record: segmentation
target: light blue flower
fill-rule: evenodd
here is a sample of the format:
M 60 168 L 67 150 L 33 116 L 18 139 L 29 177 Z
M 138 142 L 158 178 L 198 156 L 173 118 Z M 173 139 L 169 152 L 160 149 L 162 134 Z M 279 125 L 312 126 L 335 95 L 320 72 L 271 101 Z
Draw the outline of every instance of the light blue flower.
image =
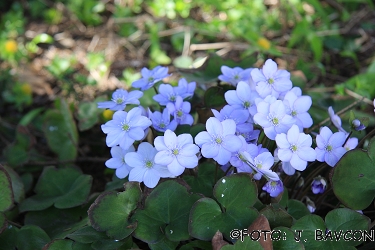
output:
M 254 122 L 262 126 L 267 137 L 274 140 L 277 134 L 282 133 L 286 133 L 291 126 L 295 123 L 295 119 L 291 116 L 286 113 L 285 106 L 281 100 L 274 100 L 273 98 L 269 98 L 271 103 L 267 102 L 267 97 L 265 100 L 258 103 L 257 108 L 258 113 L 254 114 Z
M 335 113 L 332 107 L 331 106 L 328 108 L 328 112 L 332 123 L 339 131 L 344 133 L 347 134 L 349 133 L 345 131 L 342 127 L 342 123 L 341 118 L 337 115 Z
M 250 74 L 253 69 L 252 68 L 244 69 L 237 67 L 231 68 L 227 66 L 222 66 L 221 69 L 222 75 L 219 75 L 218 79 L 224 82 L 226 82 L 234 86 L 238 86 L 236 85 L 241 81 L 245 81 L 243 82 L 249 81 L 250 78 L 251 80 L 251 76 Z
M 253 126 L 249 123 L 246 123 L 250 115 L 248 111 L 246 110 L 241 109 L 237 109 L 232 106 L 228 105 L 226 105 L 219 112 L 215 109 L 211 109 L 214 115 L 220 122 L 227 119 L 231 119 L 235 121 L 236 125 L 236 132 L 241 133 L 246 133 L 252 131 Z
M 178 86 L 174 87 L 174 91 L 184 99 L 187 98 L 191 98 L 194 94 L 196 87 L 196 82 L 192 82 L 188 83 L 185 78 L 181 78 L 178 83 Z
M 354 137 L 350 138 L 349 138 L 345 144 L 344 147 L 346 151 L 348 151 L 352 150 L 356 148 L 358 144 L 358 138 Z
M 257 69 L 252 70 L 251 73 L 252 78 L 256 85 L 256 89 L 259 94 L 263 98 L 271 94 L 277 98 L 281 93 L 290 90 L 292 87 L 292 83 L 290 79 L 290 73 L 285 70 L 278 70 L 277 64 L 272 59 L 268 59 L 261 70 Z
M 130 152 L 134 152 L 135 150 L 133 146 L 131 146 L 126 150 L 125 150 L 118 146 L 113 146 L 110 151 L 112 158 L 106 161 L 105 163 L 106 167 L 110 168 L 111 169 L 116 169 L 115 173 L 118 178 L 122 179 L 126 177 L 128 175 L 131 168 L 127 163 L 125 160 L 125 155 Z
M 153 87 L 154 84 L 160 81 L 164 78 L 170 76 L 168 73 L 168 68 L 166 67 L 158 66 L 151 70 L 144 68 L 141 71 L 142 78 L 133 82 L 132 85 L 135 88 L 139 88 L 143 91 Z
M 206 131 L 199 132 L 195 138 L 196 144 L 201 148 L 201 152 L 204 157 L 208 158 L 212 158 L 216 161 L 221 165 L 228 163 L 231 157 L 232 153 L 237 152 L 242 146 L 242 142 L 240 138 L 235 135 L 236 125 L 234 121 L 230 119 L 225 120 L 221 122 L 215 117 L 212 117 L 207 120 L 206 125 Z
M 165 106 L 169 103 L 175 103 L 178 95 L 175 91 L 173 87 L 169 84 L 161 84 L 160 83 L 158 91 L 160 93 L 153 96 L 153 98 L 154 100 L 160 104 L 160 105 Z
M 313 122 L 313 121 L 309 113 L 307 112 L 310 108 L 312 104 L 312 100 L 310 96 L 299 96 L 299 97 L 292 91 L 288 91 L 285 96 L 283 102 L 287 109 L 286 112 L 289 115 L 295 118 L 296 122 L 296 123 L 299 127 L 301 132 L 304 128 L 308 128 L 312 126 Z
M 135 140 L 141 140 L 145 134 L 145 130 L 153 123 L 146 117 L 141 115 L 143 109 L 136 107 L 127 112 L 123 111 L 116 111 L 113 116 L 113 120 L 111 120 L 101 126 L 102 131 L 107 135 L 106 139 L 106 143 L 108 147 L 112 147 L 118 145 L 126 150 L 133 144 Z
M 125 159 L 128 164 L 131 168 L 129 175 L 129 181 L 133 181 L 144 182 L 145 185 L 150 188 L 154 188 L 157 184 L 161 178 L 175 177 L 168 171 L 168 169 L 166 166 L 155 163 L 155 155 L 157 154 L 157 150 L 148 142 L 142 142 L 138 147 L 137 152 L 131 152 L 126 154 Z
M 303 133 L 300 133 L 298 125 L 293 125 L 286 134 L 282 133 L 276 135 L 275 140 L 278 147 L 278 152 L 277 154 L 279 159 L 283 162 L 290 162 L 291 166 L 295 169 L 301 171 L 305 170 L 307 165 L 308 160 L 311 162 L 316 160 L 316 154 L 315 149 L 311 148 L 312 140 L 311 136 Z
M 155 138 L 154 142 L 155 148 L 159 151 L 155 157 L 155 163 L 167 166 L 169 171 L 175 176 L 179 176 L 184 172 L 185 168 L 195 168 L 198 164 L 198 158 L 196 154 L 199 152 L 198 146 L 193 143 L 193 137 L 189 134 L 182 134 L 178 136 L 173 132 L 171 130 L 167 130 L 164 134 L 164 136 L 159 136 Z
M 316 159 L 321 162 L 326 162 L 329 166 L 334 167 L 341 157 L 347 152 L 343 145 L 346 139 L 346 134 L 342 132 L 337 132 L 333 134 L 329 128 L 325 126 L 320 129 L 320 133 L 316 137 L 316 141 L 317 147 L 315 148 L 316 154 Z
M 138 99 L 142 97 L 143 96 L 143 92 L 137 90 L 131 91 L 129 93 L 125 90 L 121 89 L 117 89 L 112 95 L 112 101 L 98 102 L 98 108 L 107 108 L 111 110 L 117 111 L 118 110 L 124 110 L 127 104 L 134 104 L 139 105 L 140 103 Z
M 148 115 L 152 122 L 152 125 L 154 129 L 161 132 L 165 132 L 168 128 L 169 129 L 173 131 L 175 130 L 177 126 L 177 122 L 174 120 L 170 121 L 170 114 L 168 109 L 166 107 L 163 111 L 163 113 L 161 113 L 158 111 L 153 112 L 153 114 L 149 109 L 149 115 Z
M 312 192 L 315 194 L 324 193 L 325 189 L 326 191 L 327 182 L 326 180 L 319 175 L 320 176 L 315 177 L 312 182 L 311 185 Z
M 176 96 L 176 101 L 173 105 L 173 103 L 169 103 L 168 102 L 167 107 L 169 111 L 174 117 L 175 121 L 179 124 L 185 124 L 192 125 L 194 121 L 193 117 L 189 114 L 191 109 L 191 104 L 188 102 L 184 102 L 181 96 Z
M 224 94 L 226 102 L 230 105 L 237 109 L 244 109 L 249 111 L 249 112 L 252 116 L 257 112 L 257 108 L 255 102 L 255 100 L 260 97 L 256 91 L 252 91 L 249 85 L 245 82 L 240 81 L 238 84 L 236 90 L 230 90 L 228 91 Z

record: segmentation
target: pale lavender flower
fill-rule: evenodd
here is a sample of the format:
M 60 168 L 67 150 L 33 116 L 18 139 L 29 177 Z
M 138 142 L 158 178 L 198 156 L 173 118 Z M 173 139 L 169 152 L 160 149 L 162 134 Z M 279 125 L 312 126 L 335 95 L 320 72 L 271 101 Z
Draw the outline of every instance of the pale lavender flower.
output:
M 173 87 L 169 84 L 160 84 L 158 90 L 159 94 L 153 96 L 153 99 L 161 105 L 167 106 L 166 105 L 169 103 L 174 103 L 176 102 L 176 98 L 178 95 L 175 91 Z
M 324 193 L 325 189 L 326 191 L 327 184 L 326 180 L 319 175 L 320 176 L 315 177 L 312 182 L 311 185 L 312 192 L 315 194 L 319 194 Z
M 174 88 L 175 93 L 179 95 L 184 99 L 187 98 L 191 98 L 194 94 L 196 87 L 196 82 L 192 82 L 188 83 L 185 78 L 181 78 L 178 83 L 178 86 Z
M 98 108 L 107 108 L 111 110 L 117 111 L 118 110 L 124 110 L 127 104 L 134 104 L 139 105 L 140 103 L 138 99 L 142 97 L 143 96 L 143 92 L 137 90 L 131 91 L 129 93 L 125 90 L 121 89 L 117 89 L 112 95 L 112 100 L 110 101 L 98 102 Z
M 243 69 L 239 67 L 229 68 L 231 67 L 226 66 L 222 66 L 221 69 L 222 75 L 219 75 L 218 79 L 224 82 L 230 83 L 231 85 L 236 86 L 240 81 L 244 81 L 244 82 L 248 81 L 251 77 L 251 75 L 250 74 L 253 69 L 251 68 L 247 69 Z
M 325 126 L 320 129 L 320 133 L 316 137 L 316 142 L 317 146 L 315 149 L 316 153 L 316 159 L 321 162 L 326 162 L 329 166 L 334 167 L 341 157 L 347 152 L 343 145 L 346 139 L 345 133 L 341 132 L 337 132 L 333 134 L 329 128 Z
M 292 83 L 290 79 L 290 73 L 285 70 L 278 70 L 276 62 L 270 59 L 268 59 L 261 70 L 257 69 L 252 70 L 251 73 L 252 78 L 256 85 L 256 89 L 259 94 L 263 98 L 271 94 L 277 98 L 280 93 L 290 90 L 292 87 Z
M 232 153 L 237 152 L 241 148 L 242 144 L 241 139 L 235 135 L 236 125 L 234 121 L 230 119 L 225 120 L 221 122 L 215 117 L 210 117 L 206 123 L 206 130 L 208 131 L 203 131 L 197 134 L 195 138 L 195 143 L 201 148 L 201 152 L 204 157 L 208 158 L 212 158 L 220 164 L 223 165 L 229 162 L 231 157 Z
M 236 125 L 236 132 L 241 133 L 246 133 L 251 131 L 252 129 L 252 124 L 246 123 L 248 119 L 250 114 L 247 110 L 241 110 L 237 109 L 232 106 L 228 105 L 226 105 L 219 112 L 215 109 L 211 109 L 211 110 L 216 118 L 220 121 L 226 120 L 227 119 L 231 119 L 235 121 Z
M 300 128 L 301 132 L 303 128 L 308 128 L 313 125 L 313 121 L 309 113 L 307 112 L 310 108 L 312 104 L 312 100 L 310 96 L 300 96 L 298 97 L 294 92 L 290 91 L 288 91 L 285 96 L 283 102 L 285 105 L 287 109 L 286 113 L 290 115 L 296 119 L 296 123 Z
M 172 130 L 173 131 L 175 130 L 177 126 L 177 122 L 174 120 L 170 121 L 171 116 L 170 115 L 169 111 L 166 107 L 163 111 L 163 113 L 161 113 L 158 111 L 153 112 L 153 114 L 149 109 L 149 112 L 148 117 L 151 119 L 153 128 L 158 131 L 160 132 L 164 132 L 168 129 Z
M 244 123 L 248 125 L 249 132 L 236 132 L 236 136 L 237 135 L 244 137 L 247 143 L 256 143 L 256 142 L 258 139 L 260 134 L 260 130 L 254 130 L 253 128 L 253 124 L 249 123 Z
M 287 91 L 280 93 L 279 97 L 277 98 L 280 100 L 284 100 L 285 96 L 288 92 L 292 92 L 298 97 L 302 96 L 302 91 L 300 87 L 294 86 L 296 87 L 294 87 L 291 89 Z
M 143 109 L 136 107 L 127 112 L 123 111 L 116 111 L 113 116 L 113 120 L 111 120 L 101 126 L 103 132 L 107 135 L 106 139 L 106 143 L 108 147 L 112 147 L 118 145 L 126 150 L 133 144 L 135 140 L 141 140 L 145 134 L 145 130 L 153 123 L 146 117 L 141 115 Z
M 176 119 L 177 124 L 185 124 L 192 125 L 194 121 L 193 117 L 189 114 L 191 109 L 191 104 L 188 102 L 184 102 L 181 96 L 176 96 L 176 101 L 173 105 L 173 103 L 169 103 L 168 102 L 167 107 L 169 111 L 174 117 L 175 121 Z
M 283 184 L 281 180 L 275 180 L 277 181 L 271 180 L 270 180 L 262 187 L 262 191 L 263 190 L 270 194 L 271 197 L 276 197 L 281 193 L 282 193 L 284 189 Z
M 160 136 L 156 137 L 154 142 L 155 148 L 159 151 L 155 157 L 155 162 L 163 165 L 167 165 L 168 169 L 173 175 L 178 176 L 182 174 L 186 168 L 195 168 L 198 164 L 198 158 L 196 154 L 199 152 L 199 147 L 193 143 L 193 137 L 189 134 L 182 134 L 178 136 L 173 132 L 171 130 L 167 130 L 164 134 L 164 136 Z
M 283 133 L 277 134 L 275 138 L 276 143 L 279 149 L 277 154 L 279 159 L 283 162 L 290 162 L 291 166 L 297 170 L 301 171 L 305 170 L 307 165 L 307 161 L 315 161 L 316 157 L 316 151 L 311 147 L 312 143 L 312 139 L 311 136 L 303 133 L 300 133 L 297 125 L 293 125 L 288 131 L 287 134 Z
M 350 138 L 349 138 L 345 144 L 344 147 L 346 151 L 348 151 L 356 148 L 358 144 L 358 138 L 354 137 Z
M 230 163 L 240 171 L 237 172 L 246 172 L 251 173 L 253 172 L 252 168 L 245 162 L 247 161 L 243 154 L 243 152 L 248 152 L 252 158 L 256 157 L 258 154 L 259 150 L 257 145 L 253 144 L 248 144 L 242 136 L 239 136 L 240 139 L 242 143 L 241 147 L 237 152 L 233 153 L 230 159 Z
M 260 97 L 256 91 L 252 91 L 249 85 L 245 82 L 242 81 L 238 83 L 236 90 L 230 90 L 225 93 L 225 99 L 227 103 L 237 109 L 244 109 L 249 111 L 249 112 L 252 116 L 257 112 L 257 108 L 255 104 L 255 100 Z
M 166 67 L 158 66 L 151 70 L 144 68 L 141 71 L 142 78 L 133 82 L 131 87 L 137 88 L 141 88 L 142 91 L 146 90 L 152 87 L 156 83 L 160 81 L 164 78 L 170 76 L 168 73 L 168 68 Z
M 342 125 L 341 118 L 337 115 L 335 113 L 332 107 L 330 106 L 328 109 L 328 111 L 331 121 L 336 128 L 341 132 L 346 133 L 344 134 L 348 134 L 348 132 L 347 132 L 343 129 L 341 125 Z
M 257 111 L 259 112 L 254 115 L 254 122 L 262 126 L 267 137 L 274 140 L 277 134 L 282 133 L 286 133 L 291 126 L 295 123 L 295 119 L 291 116 L 287 114 L 286 115 L 285 106 L 281 100 L 277 100 L 270 104 L 266 101 L 262 101 L 257 104 Z
M 314 213 L 316 209 L 315 204 L 315 203 L 310 200 L 306 203 L 307 209 L 311 212 L 309 213 Z
M 138 147 L 137 152 L 130 152 L 125 155 L 125 159 L 131 168 L 129 175 L 129 181 L 133 181 L 144 182 L 145 185 L 150 188 L 154 188 L 157 184 L 161 178 L 174 177 L 174 175 L 169 172 L 168 168 L 164 165 L 159 164 L 155 163 L 155 158 L 157 151 L 150 143 L 146 142 L 142 142 Z
M 274 158 L 270 152 L 264 152 L 253 158 L 251 158 L 249 159 L 250 163 L 254 166 L 257 173 L 252 177 L 256 180 L 260 180 L 263 174 L 269 175 L 269 172 L 274 163 Z M 275 178 L 273 173 L 273 175 L 271 177 Z M 246 151 L 244 154 L 246 155 Z
M 110 168 L 111 169 L 116 169 L 115 173 L 118 178 L 122 179 L 126 177 L 131 169 L 131 168 L 127 163 L 125 160 L 125 155 L 130 152 L 134 152 L 135 150 L 133 146 L 131 146 L 126 150 L 125 150 L 118 146 L 113 146 L 110 151 L 112 158 L 110 159 L 105 162 L 106 167 Z

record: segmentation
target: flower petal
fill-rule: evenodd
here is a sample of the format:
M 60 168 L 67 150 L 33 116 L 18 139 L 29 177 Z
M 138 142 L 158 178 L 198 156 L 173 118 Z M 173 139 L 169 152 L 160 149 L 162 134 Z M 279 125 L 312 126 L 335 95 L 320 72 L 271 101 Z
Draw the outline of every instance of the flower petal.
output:
M 171 163 L 171 162 L 176 158 L 172 156 L 169 151 L 160 151 L 155 155 L 154 162 L 157 164 L 163 165 L 167 165 Z
M 207 120 L 206 124 L 206 128 L 207 132 L 211 135 L 222 135 L 223 131 L 222 123 L 216 118 L 215 117 L 211 117 Z
M 169 171 L 175 176 L 179 176 L 180 175 L 184 172 L 185 168 L 180 164 L 176 158 L 174 158 L 174 160 L 167 166 Z
M 194 156 L 189 156 L 179 155 L 178 154 L 177 159 L 181 166 L 183 166 L 185 168 L 193 168 L 197 166 L 198 164 L 198 160 L 197 156 L 193 155 Z
M 307 161 L 305 161 L 299 158 L 297 154 L 293 154 L 292 159 L 291 157 L 290 163 L 295 169 L 301 171 L 305 170 L 307 165 Z

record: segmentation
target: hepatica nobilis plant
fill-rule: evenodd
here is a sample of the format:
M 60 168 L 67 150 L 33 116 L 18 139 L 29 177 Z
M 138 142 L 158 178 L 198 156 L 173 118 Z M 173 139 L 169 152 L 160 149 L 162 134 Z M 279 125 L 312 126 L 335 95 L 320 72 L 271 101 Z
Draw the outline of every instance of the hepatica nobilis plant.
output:
M 344 129 L 340 118 L 330 106 L 326 112 L 329 122 L 312 128 L 314 122 L 309 112 L 312 105 L 312 98 L 293 85 L 288 71 L 279 69 L 275 61 L 268 59 L 261 68 L 232 68 L 222 64 L 218 84 L 209 87 L 181 78 L 176 85 L 164 83 L 163 79 L 169 77 L 168 68 L 159 66 L 151 70 L 145 68 L 141 70 L 142 78 L 132 84 L 133 90 L 118 89 L 114 92 L 111 100 L 98 103 L 98 108 L 114 110 L 113 118 L 101 126 L 112 156 L 104 165 L 115 170 L 116 177 L 124 180 L 125 191 L 118 193 L 103 193 L 89 209 L 89 218 L 93 228 L 120 242 L 133 237 L 148 244 L 151 249 L 211 249 L 230 248 L 231 243 L 247 249 L 268 245 L 275 248 L 312 248 L 337 249 L 344 246 L 358 246 L 370 237 L 375 238 L 370 219 L 361 212 L 370 205 L 375 195 L 375 147 L 373 138 L 365 150 L 357 148 L 360 143 L 353 135 L 353 131 L 365 130 L 366 126 L 359 118 L 352 116 L 350 132 Z M 140 100 L 146 91 L 154 91 L 153 99 L 158 106 L 142 107 Z M 193 101 L 197 97 L 205 101 Z

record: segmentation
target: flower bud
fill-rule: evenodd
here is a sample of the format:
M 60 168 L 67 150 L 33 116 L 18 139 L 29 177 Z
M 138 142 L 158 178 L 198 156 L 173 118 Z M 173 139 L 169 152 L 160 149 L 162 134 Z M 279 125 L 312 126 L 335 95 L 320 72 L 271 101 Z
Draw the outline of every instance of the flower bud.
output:
M 316 176 L 318 177 L 314 178 L 311 185 L 312 191 L 315 194 L 323 193 L 325 191 L 327 184 L 326 180 L 320 176 Z
M 364 124 L 359 120 L 358 119 L 354 119 L 352 122 L 352 124 L 351 124 L 353 129 L 357 130 L 355 131 L 360 131 L 365 129 L 366 128 Z

